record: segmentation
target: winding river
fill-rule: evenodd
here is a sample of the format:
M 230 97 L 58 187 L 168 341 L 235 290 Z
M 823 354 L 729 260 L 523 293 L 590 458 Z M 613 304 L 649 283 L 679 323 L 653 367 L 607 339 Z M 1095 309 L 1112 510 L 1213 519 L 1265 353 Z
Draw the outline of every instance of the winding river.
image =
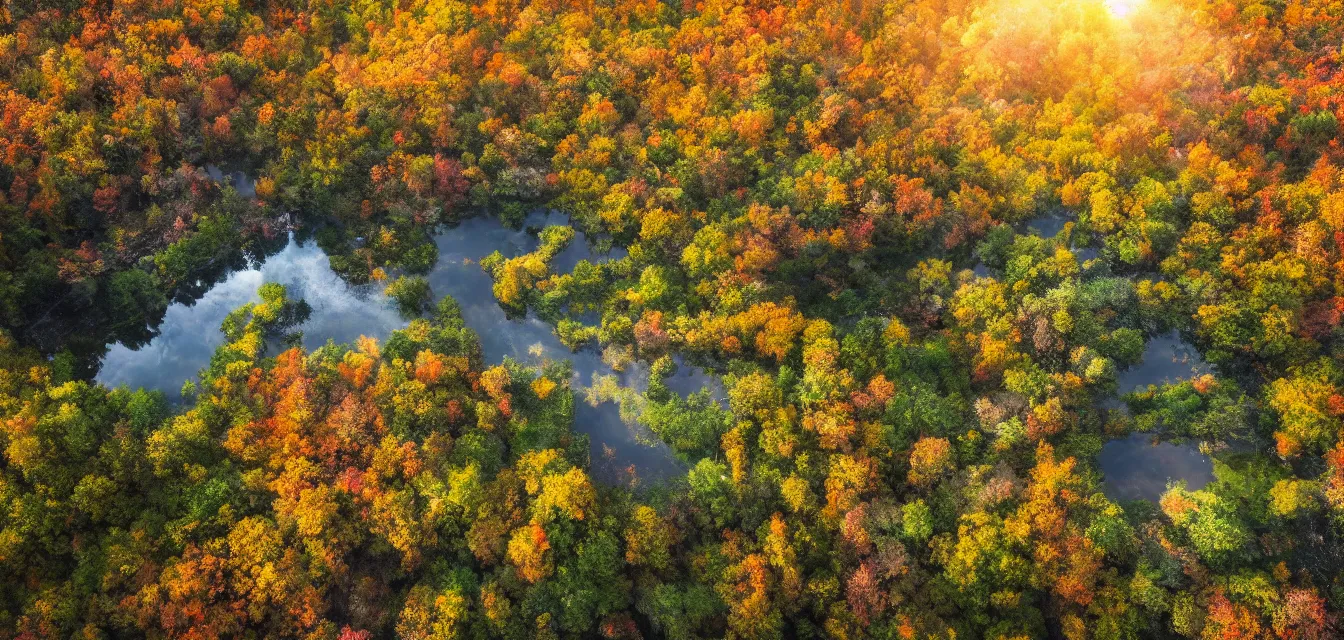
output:
M 570 352 L 546 323 L 534 317 L 511 320 L 493 298 L 491 277 L 480 268 L 479 261 L 498 249 L 506 258 L 529 252 L 539 246 L 537 236 L 524 230 L 511 230 L 492 218 L 476 217 L 436 235 L 439 259 L 427 277 L 436 296 L 450 295 L 459 303 L 465 323 L 478 333 L 486 362 L 501 362 L 506 356 L 525 363 L 567 359 L 573 364 L 572 387 L 576 390 L 575 429 L 589 435 L 594 476 L 609 482 L 627 482 L 631 477 L 652 481 L 682 473 L 685 466 L 668 447 L 640 425 L 623 422 L 617 405 L 609 401 L 593 406 L 581 398 L 595 376 L 615 375 L 621 384 L 642 391 L 648 386 L 648 367 L 637 363 L 617 373 L 592 349 Z M 177 400 L 184 381 L 195 378 L 224 340 L 218 328 L 225 316 L 235 307 L 258 300 L 257 289 L 264 281 L 285 284 L 293 297 L 302 297 L 313 308 L 310 317 L 300 328 L 304 347 L 315 348 L 329 341 L 348 344 L 363 334 L 381 339 L 407 324 L 378 286 L 351 286 L 331 270 L 326 254 L 313 243 L 292 241 L 258 268 L 235 271 L 193 304 L 172 304 L 150 343 L 134 351 L 118 343 L 107 352 L 96 380 L 106 385 L 159 390 Z M 679 369 L 667 379 L 669 388 L 685 395 L 707 387 L 720 399 L 724 394 L 720 382 L 700 369 L 679 362 Z M 580 260 L 599 262 L 614 256 L 592 254 L 582 233 L 577 233 L 569 246 L 552 260 L 555 270 L 570 270 Z M 525 221 L 524 229 L 567 223 L 567 217 L 556 213 L 535 213 Z
M 535 250 L 540 240 L 526 229 L 569 223 L 563 213 L 534 212 L 525 222 L 523 230 L 509 229 L 493 218 L 473 217 L 436 235 L 439 259 L 427 277 L 436 296 L 450 295 L 459 303 L 465 323 L 479 334 L 486 362 L 498 362 L 507 357 L 529 364 L 568 358 L 574 366 L 575 429 L 590 436 L 593 474 L 606 482 L 661 479 L 681 474 L 686 467 L 667 446 L 639 425 L 623 422 L 617 405 L 609 401 L 595 405 L 582 401 L 583 392 L 597 376 L 615 375 L 620 384 L 642 391 L 648 386 L 648 366 L 637 363 L 617 373 L 592 348 L 572 352 L 561 343 L 548 324 L 533 316 L 511 320 L 493 298 L 490 279 L 478 262 L 498 249 L 507 258 Z M 407 324 L 378 286 L 349 284 L 332 271 L 326 254 L 313 243 L 291 240 L 287 246 L 258 267 L 236 271 L 191 304 L 171 304 L 150 343 L 134 350 L 120 344 L 111 345 L 96 379 L 105 385 L 159 390 L 177 400 L 184 381 L 195 378 L 224 338 L 217 328 L 229 311 L 257 298 L 257 288 L 265 282 L 280 282 L 312 306 L 312 314 L 301 327 L 304 346 L 311 349 L 329 342 L 350 343 L 363 334 L 381 339 Z M 1199 488 L 1212 479 L 1211 462 L 1192 444 L 1159 443 L 1143 433 L 1105 443 L 1098 460 L 1104 475 L 1103 489 L 1114 499 L 1157 499 L 1170 480 L 1184 480 L 1191 489 Z M 1142 362 L 1120 373 L 1120 392 L 1191 377 L 1209 370 L 1194 350 L 1173 333 L 1150 339 Z M 725 394 L 717 378 L 678 360 L 679 369 L 665 381 L 671 389 L 684 395 L 706 388 L 721 401 Z M 624 255 L 619 248 L 610 255 L 594 255 L 580 231 L 568 246 L 552 260 L 553 271 L 568 272 L 581 260 L 599 262 Z M 206 172 L 217 180 L 229 179 L 244 196 L 253 193 L 250 181 L 244 176 L 209 168 Z M 1062 229 L 1062 219 L 1054 216 L 1027 226 L 1033 232 L 1049 236 Z
M 1194 442 L 1175 443 L 1162 441 L 1152 434 L 1134 433 L 1127 437 L 1111 440 L 1104 444 L 1097 460 L 1104 477 L 1102 488 L 1109 497 L 1118 500 L 1142 499 L 1156 502 L 1171 482 L 1184 482 L 1188 489 L 1197 490 L 1213 480 L 1213 463 Z M 1121 395 L 1155 385 L 1178 382 L 1212 372 L 1212 367 L 1203 360 L 1196 349 L 1181 338 L 1177 331 L 1149 338 L 1141 361 L 1120 372 L 1117 378 L 1117 391 Z M 1019 231 L 1049 238 L 1057 236 L 1071 219 L 1067 211 L 1050 211 L 1018 225 Z M 1081 262 L 1099 258 L 1099 250 L 1091 247 L 1072 247 Z M 989 276 L 990 270 L 981 263 L 972 270 L 978 276 Z M 1120 406 L 1118 399 L 1114 399 L 1105 406 Z

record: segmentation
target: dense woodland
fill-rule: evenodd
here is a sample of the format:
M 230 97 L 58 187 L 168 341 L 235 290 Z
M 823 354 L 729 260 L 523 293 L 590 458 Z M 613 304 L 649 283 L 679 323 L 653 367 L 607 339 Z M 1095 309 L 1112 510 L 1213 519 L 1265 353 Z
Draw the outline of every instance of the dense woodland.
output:
M 1344 632 L 1344 236 L 1344 5 L 1334 0 L 1149 0 L 1122 16 L 1098 0 L 537 0 L 3 0 L 0 20 L 0 638 L 959 638 L 1339 638 Z M 572 226 L 545 228 L 537 252 L 485 260 L 499 305 L 548 320 L 567 345 L 667 373 L 676 354 L 721 374 L 729 402 L 672 393 L 655 378 L 647 393 L 607 390 L 686 462 L 684 478 L 612 486 L 591 480 L 588 440 L 576 431 L 569 365 L 486 361 L 451 297 L 437 301 L 420 277 L 436 262 L 435 231 L 471 215 L 517 223 L 542 206 L 568 212 Z M 285 346 L 306 308 L 274 284 L 220 327 L 227 339 L 180 408 L 158 393 L 103 387 L 89 381 L 109 343 L 145 344 L 171 301 L 192 302 L 229 270 L 275 253 L 292 233 L 316 240 L 350 283 L 383 282 L 415 321 L 392 336 L 308 351 Z M 1136 431 L 1198 443 L 1215 458 L 1217 480 L 1200 490 L 1173 485 L 1157 504 L 1108 500 L 1095 459 L 1105 441 Z M 1177 329 L 1217 372 L 1117 397 L 1116 374 L 1140 360 L 1146 339 Z M 623 257 L 556 273 L 550 261 L 578 232 Z M 207 177 L 207 164 L 256 176 L 253 198 Z M 1023 233 L 1024 221 L 1052 211 L 1071 220 L 1056 237 Z

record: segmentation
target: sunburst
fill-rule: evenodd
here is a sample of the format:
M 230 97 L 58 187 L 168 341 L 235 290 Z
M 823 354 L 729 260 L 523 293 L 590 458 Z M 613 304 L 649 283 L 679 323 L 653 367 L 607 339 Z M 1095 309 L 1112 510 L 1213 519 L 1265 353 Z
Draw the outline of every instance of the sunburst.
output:
M 1139 8 L 1143 4 L 1145 0 L 1104 0 L 1105 5 L 1112 15 L 1118 18 L 1126 18 Z

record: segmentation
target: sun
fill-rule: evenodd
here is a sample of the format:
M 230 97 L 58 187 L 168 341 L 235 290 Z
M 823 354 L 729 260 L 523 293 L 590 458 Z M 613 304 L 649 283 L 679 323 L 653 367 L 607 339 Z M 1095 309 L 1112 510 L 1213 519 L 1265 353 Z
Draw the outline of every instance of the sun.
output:
M 1126 18 L 1136 10 L 1146 0 L 1104 0 L 1105 5 L 1112 15 L 1118 18 Z

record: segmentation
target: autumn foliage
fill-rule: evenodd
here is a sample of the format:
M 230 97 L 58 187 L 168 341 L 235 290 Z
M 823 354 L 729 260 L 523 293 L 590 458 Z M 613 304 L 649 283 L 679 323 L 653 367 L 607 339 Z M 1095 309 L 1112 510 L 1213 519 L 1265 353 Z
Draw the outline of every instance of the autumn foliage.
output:
M 1344 243 L 1344 8 L 1331 0 L 1147 0 L 1125 16 L 1098 0 L 706 0 L 702 2 L 453 0 L 36 0 L 0 5 L 0 638 L 94 637 L 511 638 L 1339 638 L 1344 601 Z M 436 231 L 468 215 L 490 215 L 515 228 L 536 208 L 560 209 L 569 223 L 537 229 L 536 249 L 480 262 L 505 310 L 550 322 L 564 343 L 652 373 L 647 386 L 622 396 L 686 470 L 662 484 L 603 485 L 592 478 L 589 443 L 575 427 L 573 377 L 566 363 L 487 362 L 451 298 L 431 304 Z M 228 273 L 276 252 L 291 236 L 315 239 L 349 283 L 381 282 L 413 321 L 405 330 L 348 345 L 279 349 L 306 311 L 276 284 L 224 321 L 222 344 L 181 407 L 157 394 L 90 383 L 108 344 L 144 345 L 172 302 L 191 304 Z M 1112 499 L 1096 459 L 1105 441 L 1139 431 L 1197 445 L 1214 459 L 1215 480 L 1202 488 L 1172 484 L 1157 503 Z M 1196 376 L 1121 389 L 1154 337 L 1177 334 L 1210 365 Z M 682 395 L 665 384 L 679 357 L 714 371 L 725 390 Z M 587 241 L 606 259 L 561 266 L 569 247 Z

